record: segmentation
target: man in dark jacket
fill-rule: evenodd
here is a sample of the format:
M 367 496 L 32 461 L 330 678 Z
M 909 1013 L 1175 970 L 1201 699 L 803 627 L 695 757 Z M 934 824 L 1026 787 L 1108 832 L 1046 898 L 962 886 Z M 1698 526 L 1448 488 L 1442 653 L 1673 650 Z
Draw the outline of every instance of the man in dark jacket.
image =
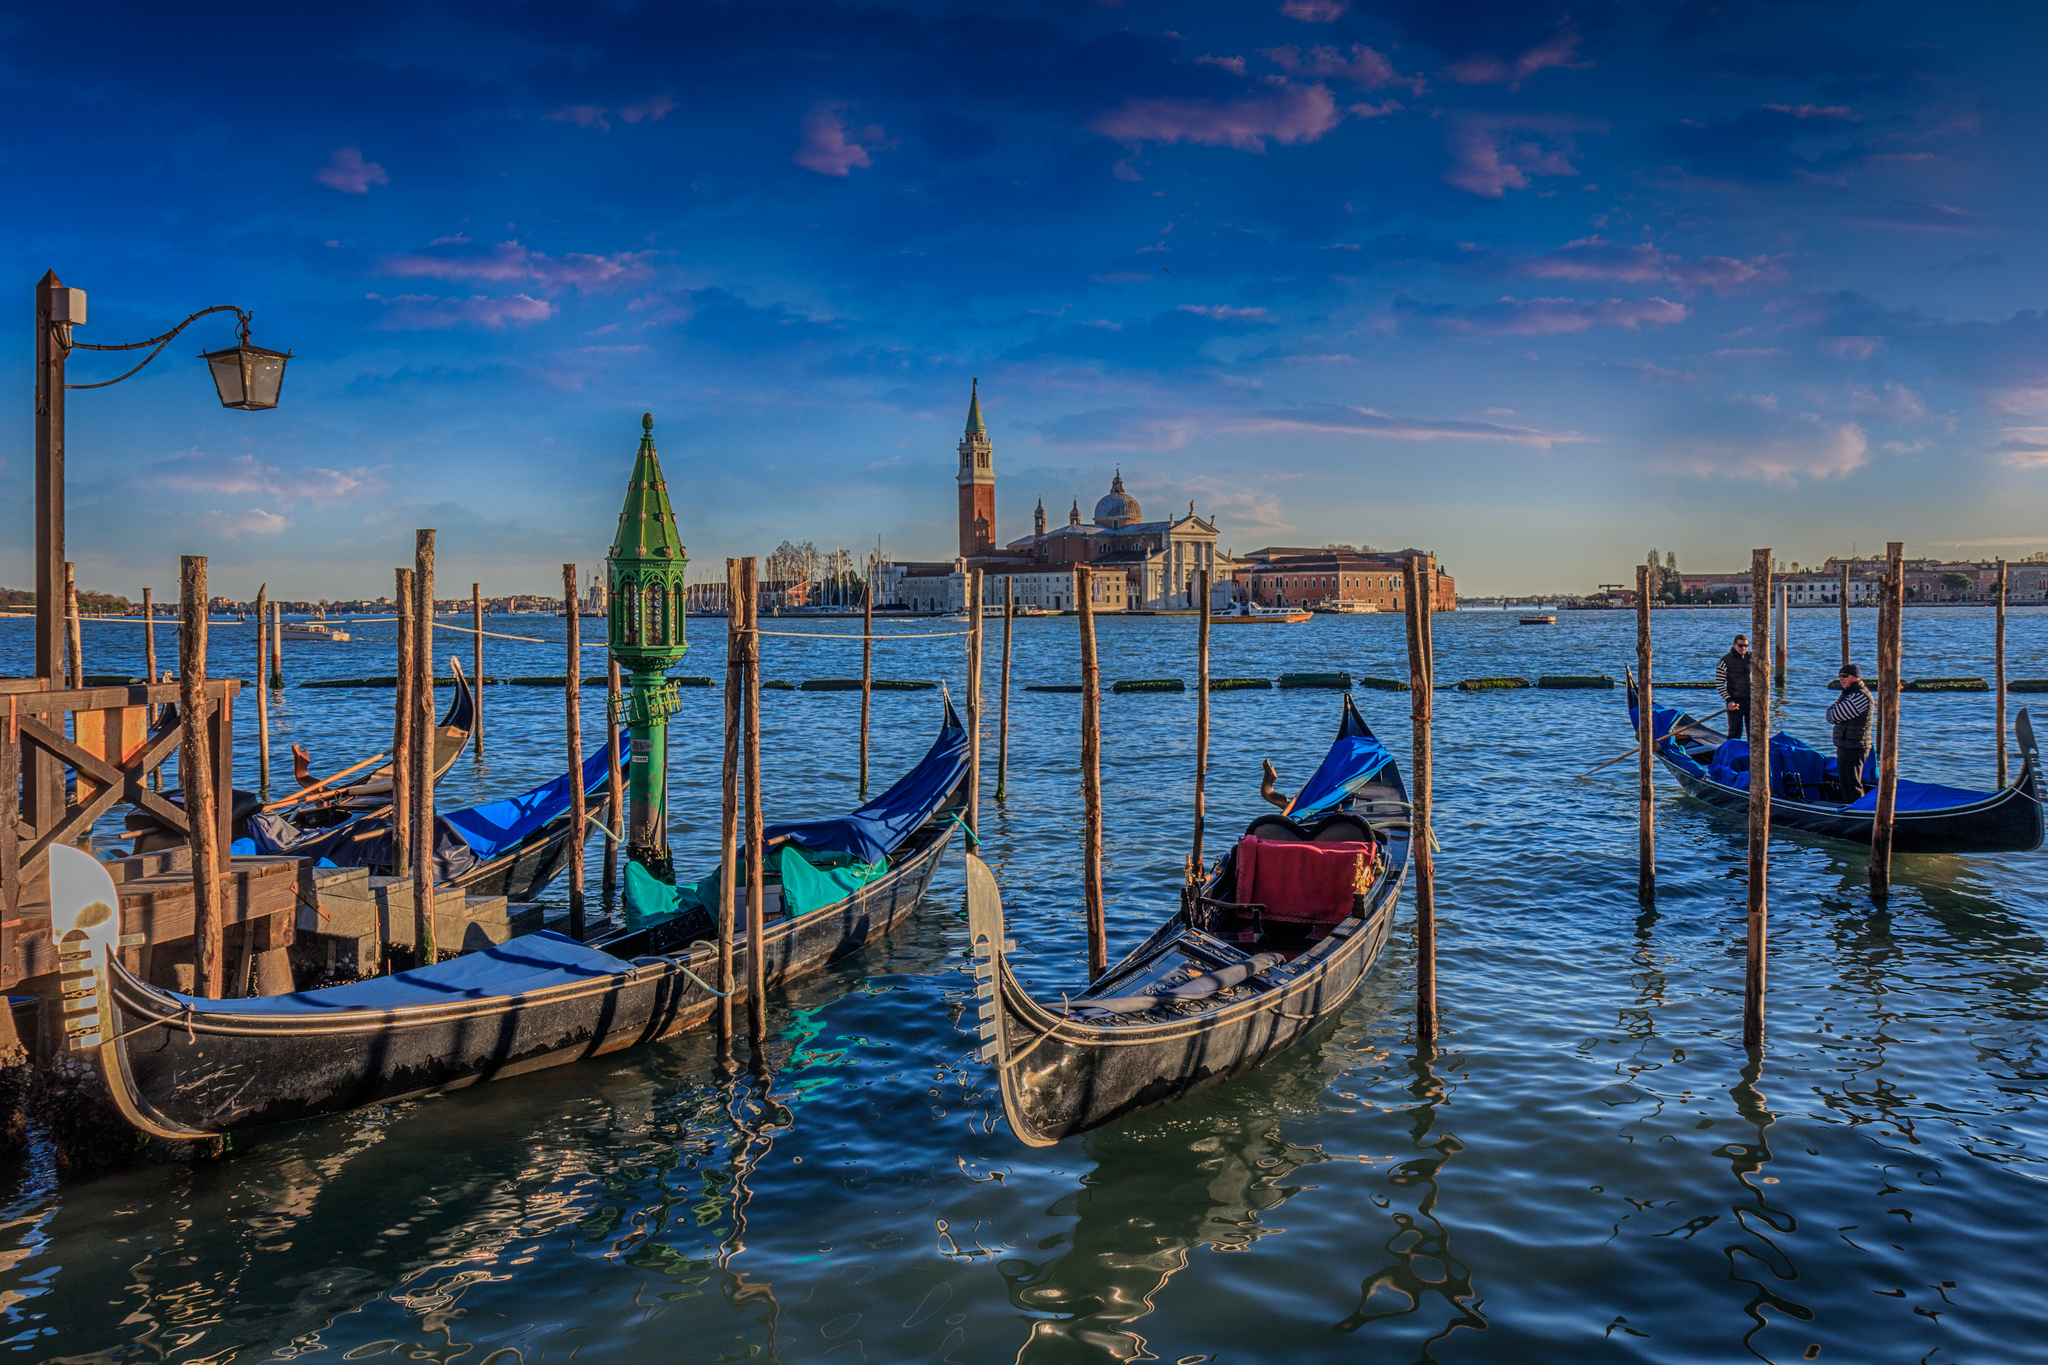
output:
M 1748 740 L 1751 690 L 1751 662 L 1747 635 L 1739 634 L 1734 637 L 1732 649 L 1717 662 L 1715 682 L 1728 716 L 1730 738 Z
M 1839 790 L 1844 804 L 1852 803 L 1865 794 L 1862 779 L 1864 766 L 1871 747 L 1870 736 L 1873 707 L 1871 694 L 1861 678 L 1858 666 L 1846 663 L 1838 672 L 1842 696 L 1826 710 L 1826 719 L 1833 725 L 1833 740 L 1836 750 Z

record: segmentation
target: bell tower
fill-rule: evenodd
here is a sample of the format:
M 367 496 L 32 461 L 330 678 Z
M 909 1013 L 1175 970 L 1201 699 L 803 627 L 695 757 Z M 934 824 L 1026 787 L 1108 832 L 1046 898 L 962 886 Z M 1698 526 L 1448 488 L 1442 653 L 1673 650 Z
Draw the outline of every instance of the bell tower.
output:
M 991 554 L 995 548 L 995 478 L 992 462 L 992 448 L 978 403 L 978 382 L 977 378 L 973 383 L 965 431 L 958 447 L 959 554 L 970 561 Z

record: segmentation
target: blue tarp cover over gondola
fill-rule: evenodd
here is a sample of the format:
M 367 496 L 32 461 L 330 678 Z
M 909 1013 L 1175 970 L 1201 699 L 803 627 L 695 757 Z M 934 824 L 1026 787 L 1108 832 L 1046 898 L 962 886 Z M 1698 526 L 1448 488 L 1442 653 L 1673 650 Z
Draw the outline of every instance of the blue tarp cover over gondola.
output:
M 1369 736 L 1345 735 L 1337 740 L 1288 810 L 1289 817 L 1298 820 L 1336 806 L 1363 786 L 1391 760 L 1392 756 L 1377 739 Z
M 843 853 L 869 864 L 882 861 L 919 827 L 960 780 L 967 766 L 967 734 L 949 708 L 946 726 L 920 763 L 879 797 L 847 815 L 818 821 L 768 825 L 766 831 L 769 848 L 787 842 L 814 853 Z
M 567 810 L 573 797 L 569 777 L 566 773 L 551 782 L 514 797 L 448 812 L 446 818 L 462 835 L 481 860 L 487 860 L 507 851 Z M 603 749 L 597 749 L 582 764 L 586 792 L 595 790 L 608 776 L 608 763 Z M 619 742 L 622 762 L 630 757 L 628 731 L 620 729 Z
M 204 1014 L 329 1014 L 344 1010 L 388 1010 L 518 995 L 557 986 L 630 973 L 632 964 L 551 931 L 539 931 L 435 965 L 335 987 L 286 995 L 219 1000 L 173 995 L 179 1001 Z

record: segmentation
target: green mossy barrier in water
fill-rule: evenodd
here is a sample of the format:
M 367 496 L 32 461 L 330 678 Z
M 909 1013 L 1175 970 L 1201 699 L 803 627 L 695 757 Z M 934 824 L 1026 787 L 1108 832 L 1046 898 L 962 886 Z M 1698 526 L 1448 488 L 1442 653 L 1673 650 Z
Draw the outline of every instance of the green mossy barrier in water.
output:
M 1284 690 L 1301 688 L 1314 689 L 1349 690 L 1353 681 L 1349 672 L 1309 672 L 1283 673 L 1278 680 L 1278 687 Z
M 1537 679 L 1536 686 L 1543 689 L 1612 689 L 1616 685 L 1614 677 L 1603 675 L 1542 675 Z
M 1520 677 L 1485 677 L 1461 680 L 1449 687 L 1466 692 L 1526 689 L 1531 687 L 1530 681 Z
M 781 680 L 767 680 L 760 684 L 761 690 L 797 690 L 795 684 Z
M 1971 692 L 1976 693 L 1989 692 L 1991 688 L 1989 683 L 1981 677 L 1935 677 L 1902 681 L 1901 692 Z
M 1669 681 L 1653 678 L 1653 689 L 1658 690 L 1715 690 L 1718 685 L 1710 681 Z
M 1363 676 L 1357 679 L 1357 685 L 1364 688 L 1375 690 L 1406 692 L 1411 690 L 1411 684 L 1405 680 L 1372 676 Z
M 860 679 L 817 679 L 804 681 L 798 690 L 813 692 L 861 691 L 862 683 Z M 873 679 L 869 684 L 872 691 L 909 691 L 934 690 L 938 684 L 930 681 Z
M 1209 682 L 1209 690 L 1213 692 L 1239 690 L 1272 689 L 1274 684 L 1271 679 L 1259 678 L 1212 678 Z
M 1160 692 L 1183 692 L 1187 689 L 1184 681 L 1179 679 L 1158 679 L 1144 680 L 1125 680 L 1114 682 L 1111 689 L 1114 694 Z
M 1081 693 L 1084 687 L 1080 684 L 1062 684 L 1058 685 L 1027 685 L 1023 690 L 1030 692 L 1053 693 Z
M 2008 692 L 2048 692 L 2048 679 L 2021 679 L 2008 681 L 2007 688 Z
M 710 687 L 714 685 L 712 677 L 699 675 L 668 676 L 665 681 L 678 687 Z

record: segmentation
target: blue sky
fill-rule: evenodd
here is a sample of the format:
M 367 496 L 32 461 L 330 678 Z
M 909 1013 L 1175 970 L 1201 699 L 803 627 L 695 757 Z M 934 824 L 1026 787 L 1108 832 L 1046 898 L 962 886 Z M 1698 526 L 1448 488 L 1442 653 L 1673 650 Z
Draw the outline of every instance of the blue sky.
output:
M 999 533 L 1023 535 L 1038 497 L 1056 516 L 1101 494 L 1115 466 L 1151 514 L 1197 505 L 1239 552 L 1272 542 L 1434 546 L 1467 592 L 1591 588 L 1658 545 L 1696 569 L 1739 567 L 1756 544 L 1803 563 L 1855 548 L 2016 556 L 2048 547 L 2048 322 L 2042 318 L 2042 12 L 2038 7 L 1843 3 L 1192 3 L 812 4 L 347 5 L 191 16 L 162 6 L 16 7 L 0 18 L 12 204 L 0 236 L 18 324 L 0 358 L 19 415 L 0 432 L 0 584 L 29 582 L 31 285 L 46 267 L 91 294 L 90 341 L 133 341 L 218 301 L 254 310 L 257 342 L 297 351 L 278 411 L 224 412 L 192 354 L 230 342 L 229 325 L 203 321 L 133 381 L 71 398 L 71 543 L 83 583 L 125 593 L 174 585 L 178 553 L 209 553 L 219 589 L 338 596 L 385 591 L 417 525 L 440 529 L 443 583 L 547 592 L 565 559 L 596 565 L 609 541 L 643 410 L 649 409 L 695 565 L 801 538 L 941 558 L 955 543 L 952 473 L 970 378 L 978 376 L 997 456 Z M 112 358 L 77 355 L 73 382 L 112 376 Z

